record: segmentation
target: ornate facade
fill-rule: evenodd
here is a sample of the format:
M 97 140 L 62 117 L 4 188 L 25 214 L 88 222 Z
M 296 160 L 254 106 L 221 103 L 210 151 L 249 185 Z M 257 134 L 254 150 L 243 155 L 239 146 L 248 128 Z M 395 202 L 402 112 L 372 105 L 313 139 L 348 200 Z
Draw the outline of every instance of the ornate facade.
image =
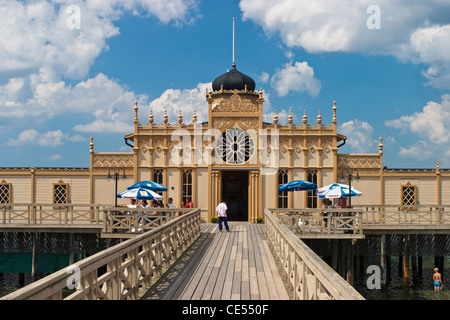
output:
M 286 125 L 279 124 L 276 111 L 272 123 L 263 122 L 263 92 L 254 90 L 254 80 L 237 71 L 234 64 L 230 71 L 214 80 L 212 88 L 205 92 L 205 105 L 208 109 L 208 121 L 199 123 L 195 112 L 187 122 L 179 113 L 177 124 L 169 123 L 167 113 L 163 117 L 162 122 L 156 123 L 151 110 L 148 119 L 138 119 L 138 103 L 134 105 L 134 132 L 125 136 L 126 143 L 131 147 L 131 153 L 95 153 L 94 148 L 94 138 L 90 143 L 90 168 L 0 168 L 0 198 L 3 202 L 26 203 L 53 203 L 57 202 L 114 204 L 115 182 L 107 177 L 112 172 L 119 172 L 118 192 L 135 182 L 143 180 L 157 181 L 167 187 L 168 191 L 163 193 L 165 203 L 170 196 L 178 207 L 189 197 L 195 206 L 202 209 L 202 217 L 206 221 L 214 215 L 216 205 L 223 199 L 228 199 L 229 220 L 253 221 L 262 214 L 264 208 L 289 207 L 314 207 L 318 206 L 316 195 L 307 192 L 279 193 L 278 186 L 292 180 L 300 179 L 315 182 L 320 187 L 337 181 L 344 170 L 358 171 L 361 180 L 351 185 L 363 192 L 363 196 L 353 200 L 352 204 L 388 205 L 413 204 L 450 205 L 450 171 L 441 169 L 438 162 L 435 169 L 419 170 L 383 168 L 383 145 L 381 137 L 378 154 L 340 154 L 339 149 L 348 138 L 337 132 L 337 106 L 335 101 L 327 112 L 332 112 L 332 124 L 323 124 L 320 110 L 311 123 L 305 110 L 301 124 L 294 124 L 291 112 Z

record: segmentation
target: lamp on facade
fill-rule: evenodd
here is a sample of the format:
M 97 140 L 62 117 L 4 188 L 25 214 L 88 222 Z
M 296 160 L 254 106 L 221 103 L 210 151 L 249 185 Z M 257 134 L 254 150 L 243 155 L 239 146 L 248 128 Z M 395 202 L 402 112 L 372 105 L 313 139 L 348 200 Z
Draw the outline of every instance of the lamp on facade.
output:
M 119 173 L 120 173 L 122 169 L 123 174 L 121 178 L 123 179 L 127 178 L 125 172 L 126 171 L 122 168 L 117 168 L 119 169 L 110 169 L 108 170 L 108 174 L 106 178 L 109 179 L 114 178 L 115 182 L 115 207 L 117 207 L 117 190 L 119 177 Z M 111 176 L 111 172 L 113 172 L 113 176 Z
M 349 205 L 347 205 L 351 208 L 351 184 L 352 180 L 359 181 L 360 181 L 360 178 L 358 169 L 343 169 L 341 173 L 340 181 L 344 183 L 346 181 L 348 181 L 349 191 Z M 354 177 L 354 172 L 356 172 L 356 177 Z

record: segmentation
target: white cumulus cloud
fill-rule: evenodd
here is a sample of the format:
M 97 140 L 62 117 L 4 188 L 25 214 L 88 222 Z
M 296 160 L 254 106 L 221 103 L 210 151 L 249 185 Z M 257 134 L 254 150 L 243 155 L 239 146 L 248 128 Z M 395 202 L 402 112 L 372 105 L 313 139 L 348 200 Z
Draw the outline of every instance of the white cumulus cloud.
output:
M 319 93 L 321 88 L 321 84 L 319 80 L 315 78 L 313 68 L 309 66 L 307 62 L 289 62 L 284 65 L 282 69 L 277 69 L 271 80 L 271 85 L 275 90 L 279 96 L 285 96 L 291 92 L 305 92 L 315 98 Z
M 381 0 L 375 2 L 364 0 L 319 0 L 315 1 L 303 0 L 240 0 L 240 6 L 245 20 L 250 20 L 260 25 L 268 36 L 279 35 L 286 46 L 290 48 L 302 48 L 311 53 L 332 52 L 355 52 L 364 54 L 383 55 L 391 55 L 405 62 L 423 63 L 428 66 L 424 72 L 431 85 L 441 88 L 450 88 L 450 73 L 448 49 L 450 41 L 450 1 L 430 0 L 425 2 L 420 0 L 399 1 Z M 380 29 L 367 28 L 373 21 L 377 18 L 380 23 Z M 375 12 L 366 10 L 372 5 L 376 5 L 379 10 L 379 16 L 374 16 Z
M 374 129 L 369 123 L 356 119 L 343 123 L 338 127 L 338 132 L 348 137 L 347 138 L 346 144 L 350 146 L 352 152 L 357 153 L 366 153 L 373 152 L 374 147 L 378 145 L 377 140 L 373 138 Z
M 170 123 L 177 123 L 180 110 L 184 121 L 184 123 L 191 123 L 194 111 L 196 111 L 198 122 L 207 121 L 208 119 L 207 112 L 206 89 L 211 89 L 213 83 L 209 82 L 210 83 L 199 83 L 195 89 L 168 89 L 159 97 L 149 103 L 149 107 L 153 114 L 155 123 L 163 123 L 164 112 L 167 111 L 168 119 Z

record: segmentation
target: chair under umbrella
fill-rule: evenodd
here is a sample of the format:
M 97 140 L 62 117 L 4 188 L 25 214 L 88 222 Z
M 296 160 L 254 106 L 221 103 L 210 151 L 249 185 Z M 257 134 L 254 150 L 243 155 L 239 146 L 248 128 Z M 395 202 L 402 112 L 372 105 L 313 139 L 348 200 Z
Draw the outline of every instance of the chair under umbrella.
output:
M 318 198 L 322 199 L 325 198 L 349 198 L 349 203 L 347 207 L 352 208 L 351 202 L 351 198 L 357 196 L 361 196 L 362 192 L 359 191 L 352 187 L 350 189 L 349 185 L 334 183 L 318 189 L 317 192 Z
M 145 188 L 140 187 L 136 188 L 128 189 L 118 194 L 117 193 L 117 198 L 128 199 L 149 200 L 163 200 L 162 196 L 151 190 Z
M 159 191 L 167 191 L 167 188 L 160 184 L 152 181 L 140 181 L 128 187 L 127 189 L 130 189 L 139 188 L 139 187 L 147 189 L 158 192 Z

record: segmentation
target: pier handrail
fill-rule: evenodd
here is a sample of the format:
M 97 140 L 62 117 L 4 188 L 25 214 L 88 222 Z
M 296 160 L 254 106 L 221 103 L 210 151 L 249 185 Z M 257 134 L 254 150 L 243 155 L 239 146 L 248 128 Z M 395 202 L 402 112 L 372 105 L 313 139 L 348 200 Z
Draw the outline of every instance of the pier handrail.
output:
M 76 204 L 66 203 L 62 204 L 48 203 L 0 203 L 0 225 L 11 225 L 15 224 L 28 225 L 44 225 L 48 224 L 59 225 L 76 225 L 80 224 L 99 225 L 103 224 L 103 208 L 109 205 L 101 204 Z
M 283 209 L 278 208 L 274 209 L 269 209 L 288 229 L 297 234 L 305 235 L 315 233 L 325 236 L 334 236 L 341 235 L 344 233 L 349 233 L 355 236 L 363 236 L 363 231 L 361 221 L 361 214 L 364 212 L 360 209 L 335 209 L 331 208 L 321 209 Z
M 364 300 L 363 296 L 360 294 L 335 271 L 329 266 L 280 221 L 267 207 L 264 211 L 265 217 L 265 224 L 267 239 L 276 259 L 281 263 L 283 271 L 289 282 L 289 289 L 293 291 L 294 299 L 299 300 Z
M 163 273 L 189 246 L 200 234 L 200 209 L 191 209 L 191 211 L 154 229 L 127 240 L 91 256 L 11 293 L 1 298 L 0 300 L 24 300 L 28 299 L 39 300 L 49 299 L 54 300 L 62 300 L 64 291 L 72 285 L 76 287 L 64 300 L 113 300 L 138 299 L 141 291 L 149 288 L 154 281 L 160 277 Z
M 120 236 L 122 234 L 141 233 L 153 229 L 178 217 L 179 216 L 191 211 L 193 209 L 188 209 L 150 208 L 134 208 L 112 207 L 103 208 L 103 227 L 102 234 L 109 234 L 116 233 Z

